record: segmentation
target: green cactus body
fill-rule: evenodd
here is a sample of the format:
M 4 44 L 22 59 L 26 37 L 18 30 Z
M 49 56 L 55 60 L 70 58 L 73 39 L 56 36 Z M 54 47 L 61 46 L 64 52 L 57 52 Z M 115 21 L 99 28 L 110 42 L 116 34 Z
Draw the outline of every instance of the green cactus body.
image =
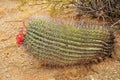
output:
M 111 33 L 108 28 L 106 28 L 103 26 L 91 25 L 87 26 L 82 26 L 82 27 L 69 24 L 56 23 L 49 20 L 50 21 L 48 21 L 44 19 L 35 19 L 28 23 L 25 37 L 24 42 L 27 47 L 32 53 L 36 55 L 41 59 L 51 64 L 64 65 L 71 65 L 75 64 L 84 63 L 85 61 L 89 61 L 95 58 L 99 58 L 95 56 L 103 56 L 101 55 L 109 56 L 112 48 L 113 41 L 113 37 L 111 34 Z

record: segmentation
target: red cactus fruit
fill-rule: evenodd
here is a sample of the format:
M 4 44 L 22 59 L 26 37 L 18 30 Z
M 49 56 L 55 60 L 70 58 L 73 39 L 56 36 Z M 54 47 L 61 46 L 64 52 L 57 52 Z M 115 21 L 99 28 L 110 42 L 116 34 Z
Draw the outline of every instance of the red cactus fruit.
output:
M 17 36 L 16 37 L 16 44 L 20 45 L 21 44 L 23 43 L 24 37 L 24 32 L 26 25 L 25 27 L 25 22 L 23 22 L 23 26 L 19 28 L 21 29 L 20 30 Z

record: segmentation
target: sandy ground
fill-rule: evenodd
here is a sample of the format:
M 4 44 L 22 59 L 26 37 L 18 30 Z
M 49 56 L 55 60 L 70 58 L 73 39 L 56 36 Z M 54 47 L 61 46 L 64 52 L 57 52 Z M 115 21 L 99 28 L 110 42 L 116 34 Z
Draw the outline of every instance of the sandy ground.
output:
M 18 7 L 16 7 L 20 4 L 14 0 L 0 0 L 0 80 L 120 80 L 120 31 L 116 32 L 115 35 L 116 36 L 115 41 L 115 46 L 113 58 L 109 58 L 102 62 L 98 64 L 86 65 L 88 66 L 82 65 L 72 67 L 62 68 L 53 68 L 45 67 L 41 66 L 41 62 L 37 59 L 26 52 L 24 48 L 20 46 L 17 46 L 15 40 L 17 32 L 18 34 L 19 28 L 21 25 L 22 27 L 22 22 L 20 22 L 27 19 L 32 15 L 40 15 L 45 13 L 44 11 L 42 12 L 40 7 L 39 5 L 29 6 L 25 6 L 21 8 L 22 10 L 23 11 L 18 10 Z

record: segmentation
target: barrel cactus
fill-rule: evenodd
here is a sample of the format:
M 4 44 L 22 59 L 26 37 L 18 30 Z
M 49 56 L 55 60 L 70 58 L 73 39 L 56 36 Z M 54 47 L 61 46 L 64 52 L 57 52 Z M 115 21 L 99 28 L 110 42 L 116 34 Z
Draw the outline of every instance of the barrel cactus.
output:
M 29 22 L 26 29 L 26 32 L 24 40 L 24 44 L 32 54 L 34 54 L 40 58 L 41 59 L 47 62 L 47 64 L 58 65 L 74 65 L 82 63 L 87 63 L 92 61 L 96 59 L 103 58 L 106 56 L 110 56 L 113 48 L 113 43 L 114 37 L 112 34 L 111 30 L 103 25 L 92 25 L 94 24 L 88 25 L 74 25 L 67 23 L 59 23 L 56 21 L 49 20 L 38 18 L 40 19 L 34 19 Z

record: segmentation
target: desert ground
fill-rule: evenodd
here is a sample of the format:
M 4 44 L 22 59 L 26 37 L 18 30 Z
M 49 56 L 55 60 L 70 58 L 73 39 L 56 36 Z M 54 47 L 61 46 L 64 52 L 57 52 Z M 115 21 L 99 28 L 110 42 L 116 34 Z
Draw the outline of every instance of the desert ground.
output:
M 25 51 L 24 47 L 20 46 L 19 47 L 16 43 L 16 36 L 19 31 L 19 27 L 22 26 L 22 21 L 24 21 L 28 19 L 30 17 L 34 15 L 48 15 L 48 13 L 44 11 L 42 11 L 40 5 L 27 5 L 20 7 L 21 10 L 19 10 L 19 6 L 21 4 L 17 1 L 13 0 L 0 0 L 0 80 L 120 80 L 120 31 L 118 31 L 114 33 L 115 37 L 115 40 L 113 53 L 112 58 L 108 58 L 105 60 L 97 64 L 83 65 L 74 66 L 70 67 L 59 68 L 55 67 L 54 68 L 50 67 L 41 66 L 41 61 L 36 58 Z

